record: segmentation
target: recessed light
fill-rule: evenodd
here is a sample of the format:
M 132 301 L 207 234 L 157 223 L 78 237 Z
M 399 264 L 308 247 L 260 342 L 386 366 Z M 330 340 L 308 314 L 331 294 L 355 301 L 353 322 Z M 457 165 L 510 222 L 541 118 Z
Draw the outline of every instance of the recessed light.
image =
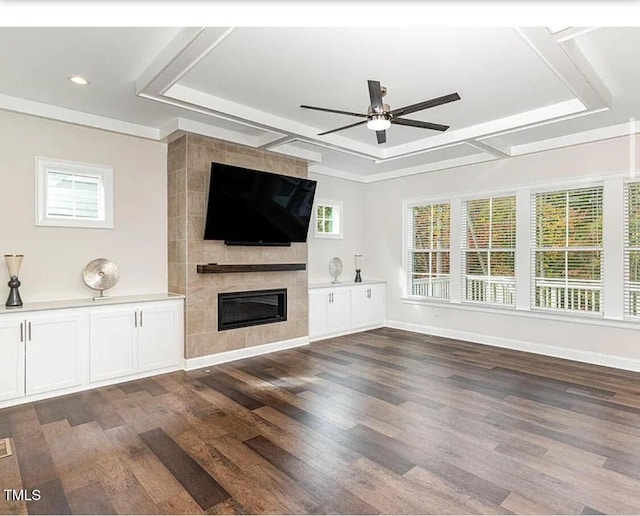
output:
M 85 86 L 90 84 L 90 81 L 83 77 L 78 75 L 73 75 L 68 77 L 68 80 L 74 83 L 75 84 Z

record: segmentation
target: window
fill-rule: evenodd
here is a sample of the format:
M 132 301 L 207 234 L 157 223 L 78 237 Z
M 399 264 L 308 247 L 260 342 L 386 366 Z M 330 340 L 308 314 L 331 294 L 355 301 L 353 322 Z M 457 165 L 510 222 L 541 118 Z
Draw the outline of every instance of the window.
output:
M 624 260 L 625 266 L 625 314 L 633 316 L 640 316 L 640 181 L 626 184 L 625 199 L 625 256 Z
M 407 249 L 408 291 L 410 295 L 415 296 L 449 299 L 450 249 L 450 203 L 442 203 L 441 204 L 409 205 L 407 216 Z
M 533 264 L 533 280 L 532 303 L 534 307 L 546 309 L 589 312 L 602 312 L 602 237 L 603 187 L 592 187 L 579 189 L 539 193 L 532 196 L 532 220 L 535 225 L 532 256 Z
M 36 225 L 93 228 L 113 228 L 112 202 L 113 176 L 112 168 L 108 166 L 70 162 L 36 157 L 36 186 L 37 192 L 36 217 Z
M 516 235 L 516 203 L 515 196 L 479 199 L 466 201 L 463 205 L 464 234 L 462 239 L 463 247 L 463 277 L 464 299 L 467 301 L 505 305 L 515 305 L 515 257 Z
M 322 238 L 342 238 L 342 203 L 338 201 L 326 201 L 318 200 L 315 212 L 315 236 Z

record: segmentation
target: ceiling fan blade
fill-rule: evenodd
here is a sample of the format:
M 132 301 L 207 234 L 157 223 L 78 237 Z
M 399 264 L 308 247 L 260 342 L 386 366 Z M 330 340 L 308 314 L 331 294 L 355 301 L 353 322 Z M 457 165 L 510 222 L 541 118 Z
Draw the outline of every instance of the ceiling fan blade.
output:
M 376 131 L 377 143 L 379 144 L 386 143 L 386 131 Z
M 317 107 L 305 105 L 299 106 L 302 108 L 332 113 L 341 114 L 358 117 L 365 118 L 368 116 L 365 114 L 349 112 L 345 111 L 326 108 Z
M 323 132 L 318 134 L 319 136 L 328 134 L 332 133 L 346 129 L 367 123 L 367 120 L 363 120 L 365 121 L 361 121 L 345 126 L 341 127 L 331 130 Z
M 392 110 L 391 113 L 394 117 L 400 116 L 426 109 L 434 107 L 451 102 L 459 100 L 461 98 L 458 93 L 453 93 L 451 94 L 436 98 L 400 108 Z
M 429 129 L 439 131 L 446 131 L 450 126 L 426 122 L 413 120 L 401 118 L 392 118 L 390 123 L 401 125 L 420 128 Z
M 371 109 L 375 112 L 381 113 L 384 112 L 384 108 L 382 100 L 382 92 L 380 82 L 376 81 L 368 80 L 368 85 L 371 104 Z

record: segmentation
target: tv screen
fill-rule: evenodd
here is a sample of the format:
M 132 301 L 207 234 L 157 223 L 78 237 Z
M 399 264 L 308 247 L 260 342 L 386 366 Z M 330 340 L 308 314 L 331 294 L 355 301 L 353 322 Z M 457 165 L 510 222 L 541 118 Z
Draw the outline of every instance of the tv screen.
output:
M 223 240 L 228 244 L 251 245 L 285 245 L 294 242 L 306 242 L 316 186 L 316 182 L 308 179 L 287 176 L 216 163 L 212 163 L 207 215 L 204 240 Z

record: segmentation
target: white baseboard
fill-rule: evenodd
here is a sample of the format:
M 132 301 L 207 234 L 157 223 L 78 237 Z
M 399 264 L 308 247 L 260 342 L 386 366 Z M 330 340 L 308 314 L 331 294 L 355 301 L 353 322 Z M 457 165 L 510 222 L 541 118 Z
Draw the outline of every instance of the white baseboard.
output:
M 385 324 L 387 327 L 442 337 L 450 338 L 498 347 L 577 361 L 592 364 L 632 371 L 640 372 L 640 360 L 593 352 L 554 346 L 527 341 L 497 337 L 469 332 L 429 326 L 392 320 L 387 320 Z
M 22 404 L 28 403 L 81 392 L 85 391 L 142 379 L 181 370 L 182 368 L 180 364 L 166 367 L 155 370 L 141 372 L 94 382 L 89 382 L 62 389 L 18 397 L 13 399 L 0 401 L 0 409 Z
M 282 350 L 294 348 L 309 344 L 309 338 L 307 336 L 261 345 L 218 353 L 184 360 L 184 370 L 192 370 L 200 368 L 224 363 Z
M 309 337 L 310 342 L 314 342 L 318 341 L 347 335 L 351 334 L 358 333 L 383 327 L 383 324 L 376 324 L 367 326 L 349 329 L 343 331 L 325 334 Z

